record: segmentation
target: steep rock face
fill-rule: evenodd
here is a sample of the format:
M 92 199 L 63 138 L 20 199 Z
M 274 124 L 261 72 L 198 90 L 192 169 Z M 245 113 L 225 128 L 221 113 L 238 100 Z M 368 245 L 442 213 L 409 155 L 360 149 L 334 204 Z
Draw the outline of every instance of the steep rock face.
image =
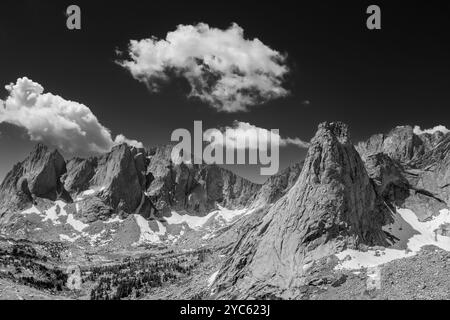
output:
M 115 212 L 119 213 L 123 216 L 134 213 L 140 213 L 149 216 L 150 212 L 141 212 L 142 204 L 149 201 L 145 197 L 144 192 L 149 185 L 153 178 L 151 173 L 147 173 L 148 162 L 146 150 L 132 147 L 126 144 L 116 145 L 109 153 L 100 156 L 87 159 L 74 158 L 67 162 L 67 172 L 63 177 L 66 189 L 75 196 L 90 189 L 95 195 L 84 199 L 85 201 L 79 205 L 82 215 L 90 220 L 102 219 Z
M 269 178 L 262 186 L 255 197 L 254 202 L 252 206 L 259 207 L 276 202 L 279 199 L 288 192 L 297 180 L 303 167 L 304 161 L 294 164 L 288 167 L 277 174 Z
M 419 198 L 414 200 L 414 204 L 420 206 L 424 218 L 437 214 L 441 209 L 450 207 L 450 134 L 442 135 L 436 140 L 434 148 L 428 151 L 421 157 L 409 163 L 405 169 L 405 176 L 416 191 Z
M 170 210 L 184 210 L 190 213 L 202 215 L 207 213 L 215 208 L 216 202 L 227 207 L 241 207 L 249 205 L 258 190 L 260 186 L 238 176 L 231 172 L 216 165 L 208 165 L 204 164 L 200 165 L 182 163 L 178 165 L 173 164 L 171 158 L 172 146 L 163 146 L 149 150 L 149 163 L 147 171 L 153 178 L 147 190 L 147 192 L 158 210 L 164 213 Z
M 443 138 L 447 135 L 440 131 L 437 131 L 433 133 L 423 133 L 417 136 L 419 136 L 419 137 L 424 143 L 426 147 L 426 152 L 428 152 L 435 148 L 443 139 Z
M 59 178 L 66 172 L 65 160 L 57 150 L 51 150 L 43 144 L 38 144 L 29 157 L 24 163 L 24 170 L 28 183 L 28 187 L 31 193 L 36 196 L 53 200 L 57 198 L 57 194 L 62 191 L 62 186 Z
M 223 168 L 219 168 L 222 175 L 223 187 L 223 205 L 229 207 L 244 207 L 249 205 L 254 198 L 257 192 L 262 186 L 249 181 Z
M 63 179 L 66 190 L 72 193 L 77 193 L 81 191 L 85 190 L 89 188 L 90 181 L 95 174 L 95 172 L 97 165 L 97 159 L 95 158 L 84 159 L 78 158 L 73 158 L 67 162 L 66 166 L 67 168 L 67 172 Z
M 173 207 L 178 206 L 179 208 L 184 207 L 188 196 L 193 186 L 193 174 L 191 174 L 189 167 L 183 163 L 176 167 L 171 160 L 172 145 L 166 145 L 153 148 L 148 151 L 149 164 L 147 168 L 147 174 L 151 177 L 151 181 L 148 186 L 147 192 L 156 208 L 163 213 L 169 211 Z
M 401 207 L 406 207 L 414 211 L 420 220 L 425 220 L 438 213 L 442 209 L 448 207 L 450 199 L 450 192 L 445 186 L 447 181 L 450 186 L 448 170 L 449 159 L 447 155 L 450 142 L 450 136 L 438 131 L 432 133 L 415 134 L 413 128 L 408 126 L 394 128 L 388 135 L 376 134 L 367 141 L 358 144 L 357 148 L 364 160 L 368 171 L 370 175 L 378 185 L 386 201 Z M 386 193 L 390 193 L 389 197 Z
M 397 162 L 384 153 L 379 153 L 377 154 L 368 156 L 365 161 L 366 168 L 370 178 L 374 181 L 379 195 L 381 195 L 386 202 L 390 204 L 402 205 L 404 201 L 409 195 L 410 186 L 406 178 L 405 179 L 402 166 Z
M 382 134 L 374 135 L 364 142 L 359 143 L 356 148 L 363 158 L 367 157 L 367 156 L 379 153 L 385 153 L 393 159 L 403 162 L 409 161 L 422 155 L 429 146 L 420 137 L 415 134 L 411 126 L 398 126 L 386 135 Z
M 95 174 L 90 181 L 90 188 L 98 188 L 103 190 L 101 197 L 111 206 L 116 209 L 124 211 L 128 213 L 133 213 L 138 207 L 142 200 L 145 183 L 145 168 L 140 168 L 137 164 L 138 154 L 142 154 L 144 150 L 137 150 L 125 144 L 114 146 L 111 152 L 102 156 L 98 159 L 98 163 Z
M 394 211 L 395 207 L 399 207 L 411 209 L 421 221 L 425 220 L 434 215 L 438 214 L 440 210 L 446 207 L 444 202 L 418 182 L 413 180 L 420 176 L 416 176 L 404 169 L 402 165 L 382 152 L 378 154 L 369 156 L 366 159 L 365 164 L 370 177 L 375 183 L 377 188 L 377 192 L 383 197 L 385 204 Z
M 57 150 L 51 150 L 43 144 L 37 144 L 28 157 L 23 161 L 15 165 L 12 170 L 8 173 L 0 187 L 0 207 L 1 213 L 11 209 L 20 208 L 28 205 L 33 199 L 33 197 L 39 197 L 54 200 L 62 198 L 67 201 L 71 201 L 70 197 L 65 190 L 61 181 L 61 177 L 66 171 L 66 167 L 64 159 Z
M 236 245 L 230 257 L 224 264 L 215 283 L 215 288 L 221 296 L 244 298 L 272 295 L 287 297 L 294 297 L 298 294 L 297 290 L 301 284 L 305 266 L 312 261 L 350 247 L 355 248 L 362 244 L 385 244 L 385 236 L 381 228 L 384 223 L 385 215 L 382 199 L 378 196 L 359 155 L 350 141 L 347 126 L 341 123 L 322 123 L 313 139 L 301 173 L 294 186 L 270 208 L 264 218 L 254 223 Z

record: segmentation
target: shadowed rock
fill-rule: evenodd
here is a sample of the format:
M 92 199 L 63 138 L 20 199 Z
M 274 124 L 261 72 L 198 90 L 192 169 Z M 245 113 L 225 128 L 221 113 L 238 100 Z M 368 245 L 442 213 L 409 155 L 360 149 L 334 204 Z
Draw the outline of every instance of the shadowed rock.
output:
M 302 162 L 292 165 L 283 170 L 279 173 L 271 177 L 266 181 L 258 192 L 255 198 L 253 205 L 255 207 L 259 207 L 276 202 L 280 198 L 284 195 L 290 190 L 297 180 L 304 164 L 304 160 Z
M 387 203 L 395 205 L 402 205 L 409 194 L 410 184 L 404 176 L 403 169 L 401 165 L 384 153 L 380 153 L 368 156 L 365 162 L 366 168 L 370 178 L 374 181 L 377 191 Z
M 95 174 L 90 183 L 91 188 L 98 188 L 103 189 L 101 196 L 107 204 L 116 209 L 122 210 L 128 213 L 133 213 L 138 207 L 141 202 L 143 193 L 142 183 L 143 179 L 143 173 L 136 167 L 135 157 L 137 153 L 136 149 L 131 147 L 126 144 L 122 144 L 114 147 L 110 153 L 104 155 L 99 158 L 97 168 Z
M 97 165 L 97 160 L 95 157 L 87 159 L 74 158 L 68 161 L 66 166 L 68 171 L 64 177 L 64 182 L 66 190 L 72 193 L 77 193 L 81 191 L 89 189 L 90 181 L 94 175 Z
M 447 208 L 450 200 L 450 173 L 449 169 L 450 159 L 448 152 L 450 145 L 450 135 L 438 131 L 431 133 L 415 134 L 411 126 L 396 127 L 387 135 L 380 134 L 374 135 L 366 141 L 358 144 L 357 148 L 364 160 L 370 175 L 382 190 L 380 190 L 386 200 L 395 205 L 413 210 L 421 221 L 438 214 L 441 209 Z
M 153 178 L 147 190 L 156 208 L 163 213 L 173 210 L 183 210 L 195 215 L 204 215 L 216 208 L 217 203 L 230 208 L 240 208 L 249 205 L 254 198 L 261 186 L 236 175 L 230 171 L 215 165 L 203 164 L 199 165 L 187 163 L 182 163 L 176 166 L 171 160 L 172 145 L 154 148 L 149 151 L 149 163 L 147 172 L 152 174 Z

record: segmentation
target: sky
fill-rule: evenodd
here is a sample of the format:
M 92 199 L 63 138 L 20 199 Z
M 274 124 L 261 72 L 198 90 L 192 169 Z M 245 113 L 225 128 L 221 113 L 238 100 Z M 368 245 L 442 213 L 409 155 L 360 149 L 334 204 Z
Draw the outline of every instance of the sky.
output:
M 265 4 L 252 1 L 194 1 L 128 1 L 124 3 L 101 1 L 74 1 L 81 9 L 81 30 L 68 30 L 66 26 L 66 8 L 73 3 L 65 1 L 5 0 L 0 15 L 0 99 L 6 101 L 14 111 L 3 121 L 0 113 L 0 181 L 15 163 L 23 159 L 37 141 L 42 140 L 58 146 L 66 157 L 104 151 L 119 141 L 130 141 L 147 147 L 169 143 L 172 131 L 183 127 L 193 132 L 194 120 L 201 120 L 204 128 L 240 128 L 246 125 L 267 129 L 279 129 L 280 137 L 287 142 L 280 149 L 280 168 L 299 161 L 307 154 L 305 144 L 313 137 L 319 123 L 325 121 L 343 121 L 349 125 L 354 143 L 366 139 L 372 134 L 388 131 L 398 125 L 418 125 L 425 129 L 439 125 L 450 127 L 450 48 L 448 27 L 450 4 L 442 1 L 381 3 L 381 30 L 367 30 L 366 25 L 366 8 L 372 2 L 350 1 L 344 4 L 333 1 L 302 1 Z M 263 182 L 257 166 L 228 166 L 233 170 L 253 181 Z M 45 111 L 42 107 L 58 108 L 62 105 L 66 106 L 63 117 Z M 24 98 L 23 93 L 33 89 L 38 97 Z M 218 59 L 206 63 L 198 57 Z M 26 76 L 30 81 L 16 82 Z M 17 86 L 2 89 L 11 83 Z M 29 112 L 30 104 L 37 109 Z

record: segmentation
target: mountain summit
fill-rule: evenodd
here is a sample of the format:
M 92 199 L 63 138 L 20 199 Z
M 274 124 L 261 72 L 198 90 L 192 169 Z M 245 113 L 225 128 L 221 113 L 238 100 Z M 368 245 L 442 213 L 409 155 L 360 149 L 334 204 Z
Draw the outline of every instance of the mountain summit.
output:
M 274 293 L 286 297 L 293 297 L 298 287 L 302 285 L 302 276 L 307 265 L 313 261 L 348 248 L 357 248 L 360 244 L 381 245 L 386 243 L 382 227 L 386 215 L 382 200 L 377 194 L 360 157 L 350 140 L 348 128 L 345 124 L 338 122 L 320 124 L 317 133 L 313 139 L 300 176 L 290 191 L 276 202 L 261 221 L 255 225 L 236 245 L 230 258 L 226 261 L 217 281 L 218 291 L 228 291 L 227 296 L 245 292 L 245 297 L 262 297 Z
M 63 198 L 64 200 L 71 201 L 70 197 L 65 190 L 61 180 L 62 175 L 66 172 L 66 164 L 64 159 L 60 153 L 54 149 L 50 149 L 46 146 L 38 143 L 28 157 L 23 161 L 15 165 L 13 169 L 9 172 L 0 186 L 0 214 L 4 213 L 9 209 L 25 207 L 31 203 L 34 197 L 38 197 L 48 199 L 53 201 L 59 198 Z
M 375 135 L 355 147 L 351 140 L 348 127 L 340 122 L 326 122 L 319 125 L 305 159 L 272 176 L 262 185 L 252 183 L 216 165 L 184 163 L 174 164 L 171 160 L 172 146 L 168 145 L 148 149 L 132 147 L 126 144 L 117 145 L 108 153 L 87 159 L 74 158 L 66 162 L 59 152 L 39 143 L 26 159 L 13 167 L 0 187 L 0 233 L 8 238 L 2 243 L 15 244 L 9 239 L 23 239 L 32 247 L 36 243 L 59 247 L 64 253 L 64 264 L 83 264 L 95 271 L 89 252 L 98 261 L 110 261 L 112 251 L 119 254 L 112 270 L 100 265 L 91 298 L 128 297 L 132 291 L 102 285 L 118 265 L 124 266 L 130 273 L 114 273 L 126 286 L 132 279 L 146 282 L 145 287 L 132 289 L 145 295 L 156 284 L 152 279 L 165 280 L 142 266 L 158 267 L 169 279 L 184 277 L 168 289 L 169 297 L 192 298 L 266 298 L 299 299 L 316 297 L 322 293 L 336 295 L 335 287 L 347 287 L 370 280 L 369 269 L 374 268 L 376 273 L 392 262 L 407 263 L 405 259 L 421 259 L 423 248 L 434 246 L 450 252 L 449 169 L 450 133 L 418 133 L 410 126 L 398 127 L 387 134 Z M 122 262 L 141 254 L 140 258 L 125 266 Z M 173 268 L 174 257 L 180 264 Z M 22 280 L 20 271 L 15 277 Z M 63 265 L 58 259 L 54 265 Z

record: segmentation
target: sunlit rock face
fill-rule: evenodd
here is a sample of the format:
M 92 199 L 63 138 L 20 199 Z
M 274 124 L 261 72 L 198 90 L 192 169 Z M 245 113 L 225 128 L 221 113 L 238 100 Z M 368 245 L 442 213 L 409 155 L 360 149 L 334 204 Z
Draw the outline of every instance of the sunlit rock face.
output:
M 19 208 L 25 207 L 31 203 L 34 197 L 39 197 L 55 201 L 59 198 L 69 201 L 71 200 L 61 181 L 61 177 L 66 171 L 66 164 L 64 159 L 57 150 L 51 149 L 42 144 L 37 144 L 28 157 L 23 161 L 15 165 L 13 169 L 6 176 L 0 187 L 0 214 Z
M 271 207 L 263 219 L 255 223 L 234 248 L 232 256 L 225 264 L 216 283 L 218 291 L 227 296 L 240 295 L 245 291 L 244 297 L 262 297 L 266 295 L 277 294 L 285 297 L 294 296 L 302 281 L 304 266 L 313 261 L 347 248 L 357 248 L 360 244 L 381 245 L 386 243 L 382 227 L 385 221 L 386 210 L 382 198 L 378 195 L 359 155 L 350 140 L 347 125 L 338 123 L 322 123 L 313 139 L 301 173 L 293 187 Z

